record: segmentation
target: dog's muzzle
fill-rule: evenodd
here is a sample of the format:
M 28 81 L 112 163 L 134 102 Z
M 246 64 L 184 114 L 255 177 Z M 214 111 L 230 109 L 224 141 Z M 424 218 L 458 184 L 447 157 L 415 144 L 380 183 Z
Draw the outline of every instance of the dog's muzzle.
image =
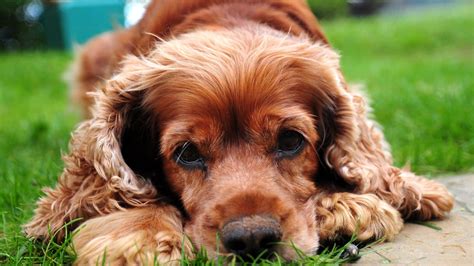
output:
M 226 223 L 221 230 L 221 240 L 227 251 L 239 256 L 244 259 L 253 259 L 260 256 L 267 258 L 273 255 L 276 246 L 281 240 L 282 234 L 279 222 L 270 216 L 264 215 L 251 215 L 232 220 Z

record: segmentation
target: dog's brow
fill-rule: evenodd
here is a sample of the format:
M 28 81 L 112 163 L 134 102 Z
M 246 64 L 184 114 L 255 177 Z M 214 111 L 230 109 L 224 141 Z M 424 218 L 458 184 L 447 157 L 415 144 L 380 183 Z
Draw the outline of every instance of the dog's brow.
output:
M 299 114 L 299 115 L 284 117 L 281 122 L 281 127 L 285 128 L 286 127 L 297 130 L 305 132 L 309 131 L 312 127 L 312 119 L 308 116 Z
M 184 122 L 182 121 L 169 124 L 162 137 L 162 144 L 169 150 L 175 150 L 177 146 L 181 145 L 185 145 L 183 148 L 192 144 L 204 148 L 204 150 L 216 143 L 220 142 L 220 135 L 211 132 L 219 132 L 215 130 L 209 130 L 214 127 L 209 124 L 204 125 L 190 121 Z

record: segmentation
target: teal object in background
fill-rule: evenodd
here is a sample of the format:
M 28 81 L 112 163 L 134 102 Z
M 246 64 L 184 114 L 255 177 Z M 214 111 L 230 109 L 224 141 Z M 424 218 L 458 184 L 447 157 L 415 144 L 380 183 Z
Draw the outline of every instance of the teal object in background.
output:
M 103 32 L 109 31 L 118 28 L 123 27 L 124 23 L 124 10 L 125 0 L 71 0 L 67 1 L 60 1 L 53 3 L 45 4 L 41 21 L 44 26 L 47 42 L 49 47 L 57 49 L 71 49 L 76 44 L 83 44 L 91 38 Z

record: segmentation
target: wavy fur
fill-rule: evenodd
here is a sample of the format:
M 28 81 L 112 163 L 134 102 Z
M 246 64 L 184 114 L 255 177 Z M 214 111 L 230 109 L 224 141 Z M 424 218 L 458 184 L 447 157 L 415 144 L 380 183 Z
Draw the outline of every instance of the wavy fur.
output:
M 182 251 L 191 255 L 191 244 L 184 240 L 187 234 L 195 247 L 205 247 L 214 255 L 216 235 L 226 222 L 242 215 L 269 214 L 276 218 L 282 228 L 284 241 L 292 241 L 306 253 L 314 253 L 318 247 L 318 239 L 324 243 L 357 233 L 360 241 L 383 238 L 390 240 L 402 229 L 403 219 L 435 219 L 444 217 L 453 207 L 453 198 L 442 185 L 393 166 L 391 155 L 380 128 L 369 118 L 370 110 L 363 95 L 346 85 L 339 67 L 339 56 L 330 48 L 315 19 L 302 1 L 182 1 L 153 1 L 143 20 L 135 28 L 102 36 L 85 46 L 77 64 L 75 95 L 80 95 L 90 118 L 80 124 L 73 134 L 68 155 L 64 157 L 65 168 L 55 189 L 45 189 L 45 195 L 40 199 L 32 221 L 24 226 L 25 233 L 32 238 L 48 239 L 50 231 L 57 233 L 57 240 L 61 241 L 65 230 L 79 229 L 74 241 L 79 264 L 95 264 L 106 251 L 108 264 L 152 264 L 155 259 L 161 262 L 176 262 Z M 268 152 L 282 127 L 300 131 L 308 145 L 294 158 L 277 161 Z M 172 153 L 180 143 L 191 140 L 212 159 L 205 172 L 183 170 L 176 163 Z M 297 256 L 291 249 L 282 247 L 276 251 L 287 260 Z M 78 222 L 64 230 L 63 225 L 78 218 Z M 151 32 L 155 37 L 138 33 Z M 186 15 L 177 17 L 179 11 Z

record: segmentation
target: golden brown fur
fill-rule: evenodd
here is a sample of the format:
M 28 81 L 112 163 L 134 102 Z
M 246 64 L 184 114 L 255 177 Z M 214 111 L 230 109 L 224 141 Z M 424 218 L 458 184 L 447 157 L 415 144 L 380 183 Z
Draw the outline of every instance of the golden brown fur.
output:
M 308 34 L 311 38 L 327 43 L 326 38 L 322 32 L 316 19 L 306 5 L 305 1 L 301 0 L 191 0 L 183 1 L 159 0 L 151 3 L 147 9 L 143 19 L 136 25 L 128 29 L 105 33 L 89 42 L 83 49 L 76 60 L 72 80 L 72 99 L 80 104 L 86 117 L 91 117 L 90 110 L 93 100 L 89 93 L 94 91 L 116 72 L 122 59 L 128 54 L 140 55 L 145 54 L 154 48 L 159 39 L 164 40 L 174 36 L 199 29 L 207 29 L 216 30 L 238 26 L 243 20 L 252 21 L 267 25 L 278 30 L 296 35 L 303 34 Z
M 264 214 L 273 216 L 281 227 L 284 242 L 292 242 L 308 254 L 316 252 L 319 241 L 329 241 L 357 233 L 360 241 L 382 238 L 391 239 L 400 231 L 404 219 L 433 219 L 443 217 L 452 208 L 453 198 L 442 185 L 394 167 L 382 133 L 369 117 L 367 104 L 358 92 L 347 87 L 340 71 L 338 55 L 329 47 L 315 19 L 302 1 L 153 1 L 141 23 L 130 30 L 104 35 L 85 46 L 78 62 L 76 95 L 81 95 L 84 103 L 92 102 L 84 95 L 96 86 L 95 105 L 90 114 L 91 118 L 80 125 L 71 139 L 70 154 L 65 157 L 65 169 L 55 189 L 46 190 L 46 196 L 39 200 L 34 219 L 24 227 L 28 236 L 36 238 L 48 238 L 48 226 L 62 238 L 64 234 L 63 225 L 76 218 L 82 218 L 74 243 L 80 264 L 95 264 L 107 250 L 107 262 L 149 264 L 155 256 L 161 263 L 179 259 L 183 245 L 187 254 L 192 255 L 190 243 L 183 239 L 186 234 L 196 248 L 204 247 L 213 256 L 218 245 L 216 236 L 225 224 L 235 218 Z M 304 145 L 298 153 L 287 157 L 278 157 L 274 151 L 280 132 L 293 129 L 304 137 Z M 178 164 L 175 155 L 177 147 L 187 142 L 193 143 L 206 161 L 205 169 L 186 169 Z M 275 250 L 287 260 L 297 257 L 290 247 L 282 245 Z M 221 247 L 220 253 L 229 253 Z

